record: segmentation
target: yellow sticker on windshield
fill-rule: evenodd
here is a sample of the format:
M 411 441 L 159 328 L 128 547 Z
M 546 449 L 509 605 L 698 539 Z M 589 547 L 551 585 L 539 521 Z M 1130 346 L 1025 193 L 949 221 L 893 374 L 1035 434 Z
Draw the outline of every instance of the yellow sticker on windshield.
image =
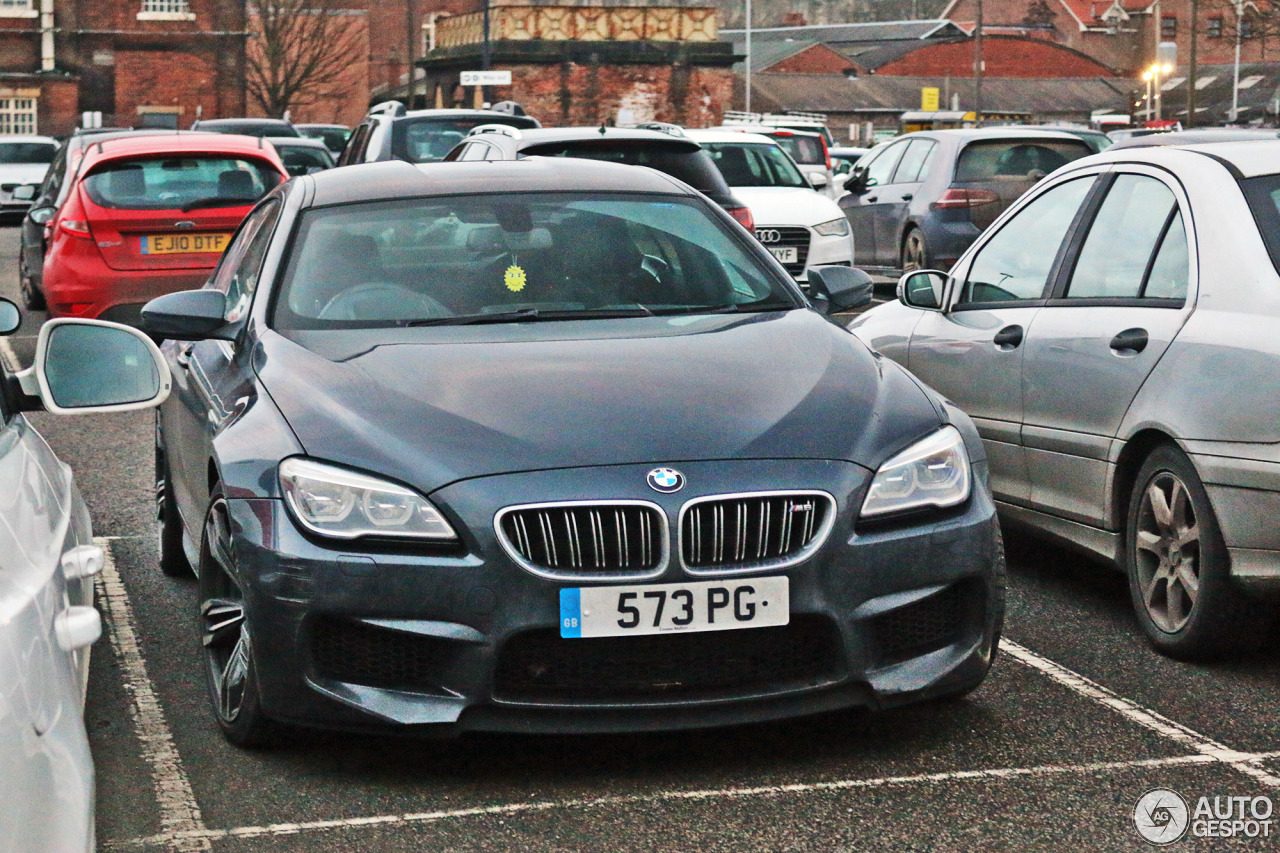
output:
M 525 287 L 527 280 L 525 271 L 519 265 L 511 265 L 505 270 L 504 277 L 505 286 L 512 292 L 519 292 Z

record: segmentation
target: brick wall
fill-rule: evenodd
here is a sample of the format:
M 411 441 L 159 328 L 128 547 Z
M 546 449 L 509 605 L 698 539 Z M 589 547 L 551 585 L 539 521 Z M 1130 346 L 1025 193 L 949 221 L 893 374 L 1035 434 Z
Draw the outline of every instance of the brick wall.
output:
M 664 121 L 697 128 L 719 124 L 724 110 L 732 106 L 733 75 L 728 69 L 695 67 L 687 65 L 595 65 L 566 62 L 558 65 L 520 65 L 512 67 L 513 85 L 497 89 L 496 98 L 515 100 L 546 125 L 594 125 L 617 122 L 620 109 L 630 111 L 633 122 Z
M 1055 77 L 1073 77 L 1078 78 L 1114 76 L 1112 69 L 1085 55 L 1042 40 L 987 35 L 983 43 L 985 74 L 990 77 L 1034 78 Z M 973 77 L 974 44 L 969 40 L 923 47 L 898 60 L 881 66 L 875 73 L 880 76 Z
M 216 110 L 218 102 L 216 58 L 201 54 L 166 51 L 117 51 L 115 55 L 116 107 L 116 121 L 125 124 L 136 123 L 139 106 L 175 107 L 181 110 L 178 121 L 179 128 L 187 128 L 195 119 L 198 106 L 204 118 L 212 118 L 220 113 Z
M 80 115 L 78 108 L 79 86 L 77 81 L 71 80 L 62 81 L 46 81 L 41 84 L 41 92 L 38 104 L 38 131 L 44 135 L 66 135 L 71 133 L 79 123 Z

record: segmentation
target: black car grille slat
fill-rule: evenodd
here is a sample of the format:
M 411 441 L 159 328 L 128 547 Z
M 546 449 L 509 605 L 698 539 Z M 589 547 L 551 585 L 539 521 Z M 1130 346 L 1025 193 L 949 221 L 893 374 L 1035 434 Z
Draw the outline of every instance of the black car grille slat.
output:
M 838 679 L 844 672 L 843 644 L 835 627 L 826 617 L 798 615 L 786 626 L 740 630 L 565 640 L 555 630 L 537 630 L 514 635 L 501 648 L 495 674 L 495 696 L 514 701 L 593 702 L 682 699 L 780 690 Z
M 685 565 L 693 569 L 737 566 L 784 561 L 804 551 L 821 533 L 831 509 L 829 500 L 823 495 L 807 494 L 732 497 L 699 502 L 687 507 L 681 533 L 681 555 Z
M 777 231 L 780 239 L 763 244 L 768 248 L 776 248 L 793 246 L 797 248 L 797 263 L 784 263 L 783 266 L 794 276 L 804 271 L 810 246 L 810 234 L 809 229 L 803 227 L 789 226 L 762 228 L 757 230 Z
M 526 563 L 539 569 L 566 574 L 622 574 L 651 571 L 659 566 L 662 558 L 662 520 L 657 509 L 648 505 L 589 504 L 522 508 L 507 512 L 500 520 L 500 528 L 509 547 Z

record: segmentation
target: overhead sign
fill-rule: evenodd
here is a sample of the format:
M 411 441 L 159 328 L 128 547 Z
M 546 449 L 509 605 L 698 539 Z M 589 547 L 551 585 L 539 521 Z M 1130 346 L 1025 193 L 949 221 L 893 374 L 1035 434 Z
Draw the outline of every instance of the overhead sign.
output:
M 462 71 L 460 83 L 463 86 L 507 86 L 512 84 L 511 70 L 490 70 L 488 71 Z
M 921 104 L 921 110 L 935 112 L 940 109 L 940 90 L 935 87 L 923 87 L 921 90 L 922 97 Z

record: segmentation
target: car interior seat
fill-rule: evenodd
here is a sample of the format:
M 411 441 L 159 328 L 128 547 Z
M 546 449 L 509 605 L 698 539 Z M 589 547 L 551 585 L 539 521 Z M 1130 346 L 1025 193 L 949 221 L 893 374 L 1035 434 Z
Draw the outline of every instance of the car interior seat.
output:
M 751 186 L 755 184 L 756 180 L 749 165 L 746 152 L 742 149 L 737 147 L 725 147 L 720 149 L 716 164 L 729 187 L 740 186 Z
M 254 190 L 254 179 L 252 174 L 246 171 L 238 169 L 233 169 L 219 172 L 217 194 L 219 198 L 251 198 L 255 195 Z

